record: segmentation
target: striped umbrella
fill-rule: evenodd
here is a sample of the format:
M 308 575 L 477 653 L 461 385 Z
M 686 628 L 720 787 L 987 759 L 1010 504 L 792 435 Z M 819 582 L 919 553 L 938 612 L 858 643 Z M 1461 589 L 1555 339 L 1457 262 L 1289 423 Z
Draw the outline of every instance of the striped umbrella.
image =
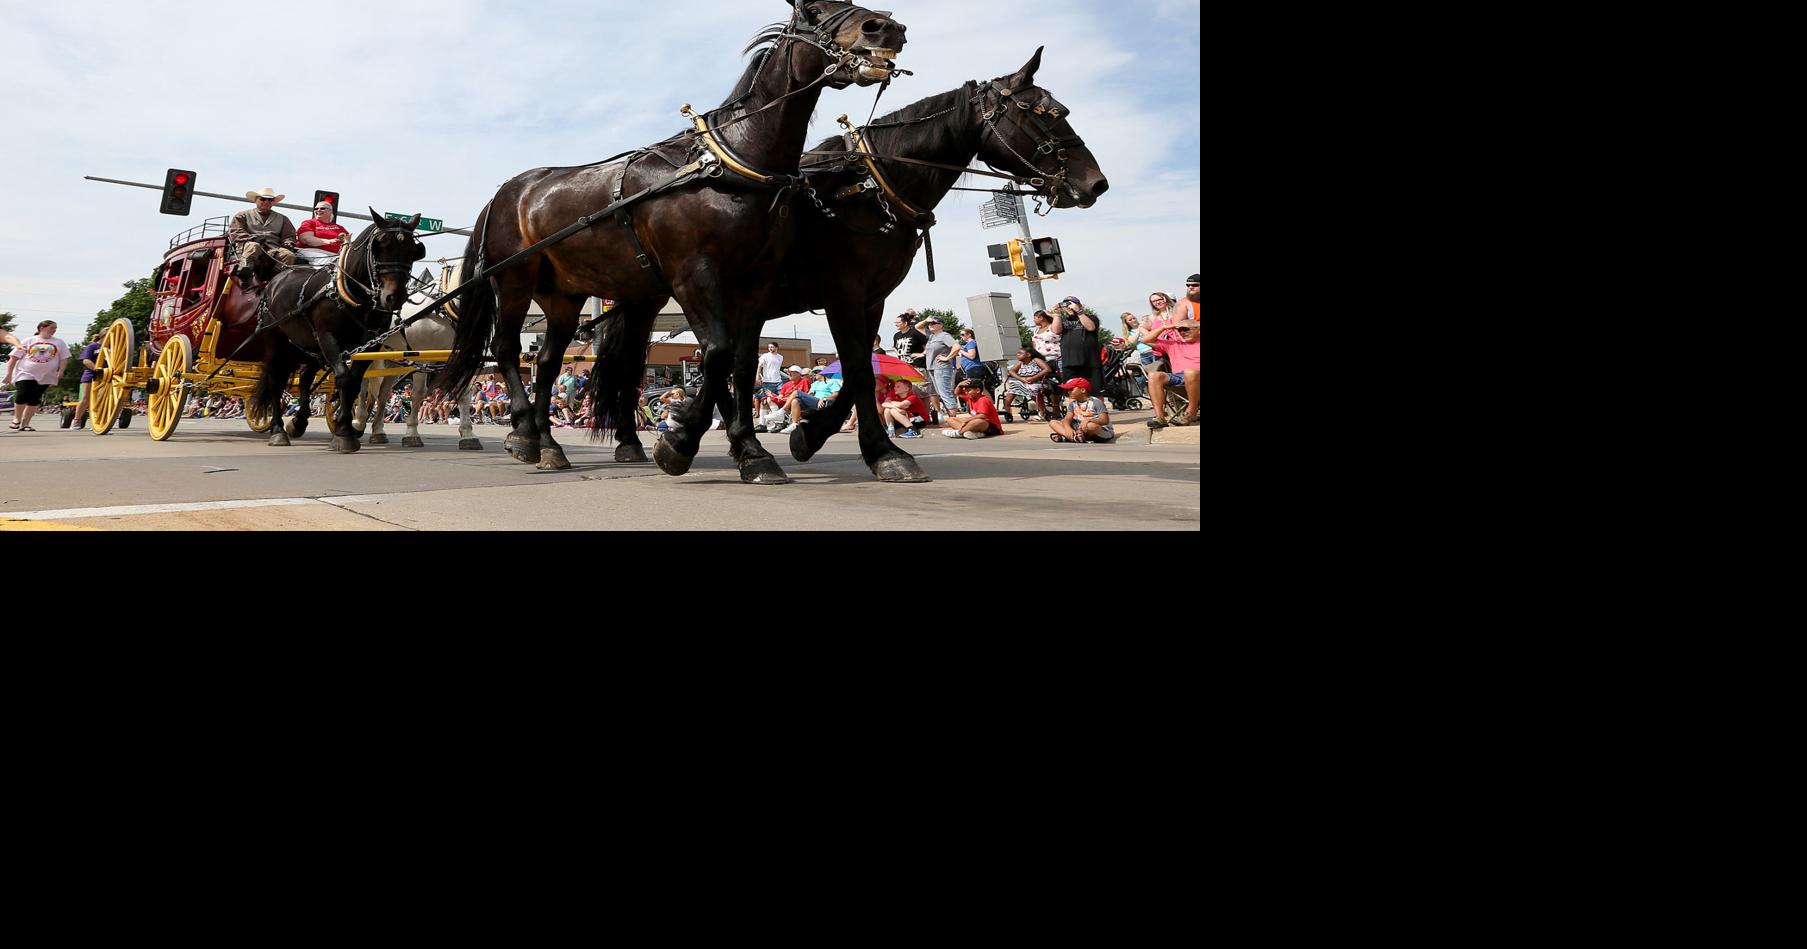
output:
M 891 380 L 901 379 L 914 383 L 924 383 L 928 380 L 909 362 L 882 353 L 873 353 L 872 358 L 872 367 L 876 377 Z M 844 376 L 842 362 L 837 361 L 824 369 L 824 375 Z

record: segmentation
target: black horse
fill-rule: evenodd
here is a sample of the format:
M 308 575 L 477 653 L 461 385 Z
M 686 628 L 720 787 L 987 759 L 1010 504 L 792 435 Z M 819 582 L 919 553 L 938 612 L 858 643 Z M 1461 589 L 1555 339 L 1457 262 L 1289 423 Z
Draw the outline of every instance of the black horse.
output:
M 824 308 L 845 370 L 843 394 L 825 409 L 808 415 L 789 441 L 794 458 L 807 462 L 840 427 L 857 403 L 862 456 L 879 480 L 895 482 L 929 481 L 913 458 L 887 438 L 877 415 L 870 353 L 888 295 L 908 276 L 934 210 L 961 178 L 961 171 L 876 160 L 877 176 L 859 155 L 849 153 L 849 139 L 838 136 L 819 145 L 802 165 L 809 189 L 834 212 L 833 219 L 813 208 L 799 209 L 806 221 L 779 280 L 782 288 L 767 319 Z M 1033 82 L 1043 54 L 1040 48 L 1021 70 L 989 82 L 971 82 L 873 121 L 861 134 L 870 153 L 965 168 L 976 158 L 1010 174 L 1044 180 L 1040 191 L 1057 207 L 1090 207 L 1110 187 L 1093 156 L 1069 124 L 1065 107 Z M 602 366 L 626 361 L 628 372 L 606 374 L 605 380 L 626 378 L 623 388 L 597 390 L 621 423 L 614 434 L 629 451 L 639 450 L 630 415 L 651 321 L 605 323 L 598 347 Z M 758 333 L 736 338 L 735 392 L 753 390 Z M 742 397 L 732 409 L 750 412 L 750 401 Z
M 357 394 L 370 362 L 345 363 L 342 358 L 347 351 L 367 343 L 388 328 L 408 297 L 412 264 L 424 258 L 427 248 L 414 236 L 421 215 L 405 221 L 389 220 L 372 208 L 375 223 L 358 234 L 337 266 L 321 269 L 291 266 L 275 274 L 258 296 L 259 329 L 250 350 L 233 358 L 261 362 L 261 375 L 250 399 L 250 413 L 280 420 L 289 379 L 300 369 L 300 407 L 295 417 L 273 428 L 271 446 L 286 446 L 306 432 L 309 416 L 309 398 L 322 368 L 332 371 L 338 401 L 329 424 L 332 451 L 351 454 L 359 449 L 359 439 L 351 424 Z
M 696 128 L 620 160 L 576 168 L 539 168 L 507 182 L 481 214 L 465 256 L 465 277 L 513 256 L 625 196 L 651 194 L 630 208 L 497 272 L 462 305 L 455 357 L 431 384 L 440 391 L 458 391 L 475 372 L 493 335 L 493 354 L 509 386 L 515 428 L 504 444 L 516 459 L 550 470 L 570 467 L 552 433 L 548 411 L 551 387 L 589 296 L 615 299 L 609 321 L 647 327 L 672 295 L 678 299 L 699 339 L 707 368 L 705 391 L 683 418 L 683 430 L 663 437 L 653 454 L 662 469 L 676 476 L 688 470 L 733 357 L 733 340 L 757 333 L 775 305 L 769 298 L 797 227 L 798 160 L 822 88 L 881 82 L 892 76 L 891 61 L 905 44 L 905 27 L 884 15 L 844 2 L 793 0 L 790 22 L 772 25 L 748 49 L 759 49 L 733 94 L 717 109 L 692 118 Z M 773 458 L 751 437 L 751 393 L 740 390 L 741 421 L 728 431 L 744 481 L 780 484 L 787 480 Z M 539 360 L 534 399 L 529 400 L 519 374 L 519 331 L 532 300 L 547 314 L 547 338 Z M 597 367 L 611 391 L 640 381 L 619 376 L 627 367 L 621 360 Z M 637 442 L 617 448 L 620 461 L 646 460 Z

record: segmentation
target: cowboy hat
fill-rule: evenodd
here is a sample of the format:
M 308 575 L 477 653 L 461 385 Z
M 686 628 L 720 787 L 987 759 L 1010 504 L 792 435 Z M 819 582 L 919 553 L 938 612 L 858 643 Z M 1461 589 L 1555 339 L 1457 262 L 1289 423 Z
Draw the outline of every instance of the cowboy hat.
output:
M 266 187 L 258 192 L 246 192 L 246 200 L 255 201 L 261 198 L 271 198 L 280 203 L 285 200 L 287 196 L 283 194 L 276 194 L 272 188 Z

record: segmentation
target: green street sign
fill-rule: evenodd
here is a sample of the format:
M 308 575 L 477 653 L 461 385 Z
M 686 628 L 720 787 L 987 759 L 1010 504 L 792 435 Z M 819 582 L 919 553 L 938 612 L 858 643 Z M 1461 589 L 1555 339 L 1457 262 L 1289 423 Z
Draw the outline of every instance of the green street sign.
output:
M 416 231 L 430 233 L 438 233 L 444 231 L 444 222 L 440 219 L 432 219 L 423 217 Z M 406 221 L 413 216 L 387 212 L 386 217 L 392 219 Z

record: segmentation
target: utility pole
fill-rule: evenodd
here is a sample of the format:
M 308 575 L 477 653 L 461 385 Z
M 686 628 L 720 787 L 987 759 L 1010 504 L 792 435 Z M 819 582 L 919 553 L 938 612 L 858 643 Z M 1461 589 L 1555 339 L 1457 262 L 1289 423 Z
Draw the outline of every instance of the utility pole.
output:
M 1028 214 L 1021 195 L 1017 194 L 1012 196 L 1017 212 L 1016 216 L 1024 247 L 1023 261 L 1025 269 L 1025 278 L 1028 282 L 1029 294 L 1036 310 L 1046 310 L 1047 306 L 1041 285 L 1040 275 L 1036 265 L 1033 250 L 1034 239 L 1028 223 Z

